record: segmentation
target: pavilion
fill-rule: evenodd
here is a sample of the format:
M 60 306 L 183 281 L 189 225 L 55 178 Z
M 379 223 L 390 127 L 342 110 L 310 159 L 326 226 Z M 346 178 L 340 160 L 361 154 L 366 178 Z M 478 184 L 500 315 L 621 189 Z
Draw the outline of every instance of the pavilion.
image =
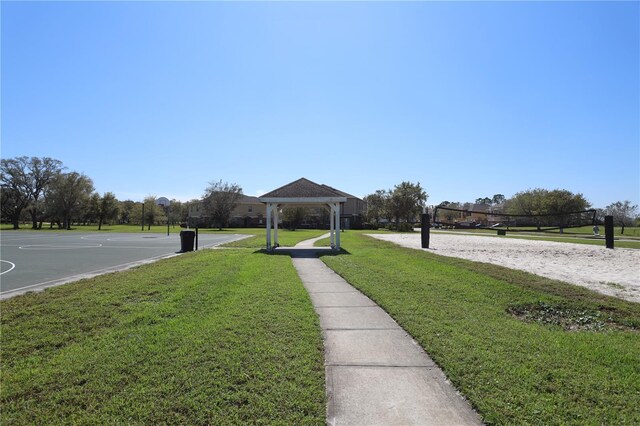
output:
M 341 204 L 347 201 L 346 197 L 330 188 L 316 183 L 305 178 L 301 178 L 259 197 L 259 201 L 266 204 L 266 242 L 267 250 L 272 250 L 278 247 L 278 229 L 279 211 L 282 206 L 295 207 L 315 207 L 322 206 L 330 212 L 330 233 L 331 249 L 340 250 L 340 214 Z M 273 243 L 272 245 L 271 225 L 273 217 Z

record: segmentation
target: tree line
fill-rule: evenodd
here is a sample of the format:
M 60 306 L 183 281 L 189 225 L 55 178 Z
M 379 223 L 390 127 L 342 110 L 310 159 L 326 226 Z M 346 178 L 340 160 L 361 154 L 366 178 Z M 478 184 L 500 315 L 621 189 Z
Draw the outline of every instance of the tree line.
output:
M 32 229 L 42 229 L 44 223 L 48 223 L 50 227 L 56 226 L 60 229 L 71 229 L 72 224 L 97 224 L 99 229 L 105 224 L 145 224 L 149 226 L 156 224 L 185 222 L 188 216 L 188 209 L 191 202 L 183 203 L 173 199 L 170 208 L 166 209 L 156 204 L 156 197 L 151 195 L 145 198 L 143 202 L 136 202 L 131 200 L 119 201 L 111 191 L 101 194 L 96 192 L 91 178 L 82 173 L 68 170 L 61 161 L 47 157 L 22 157 L 0 160 L 0 213 L 3 222 L 11 223 L 14 229 L 19 229 L 21 222 L 29 221 Z
M 388 222 L 390 228 L 401 230 L 409 230 L 413 228 L 412 222 L 415 222 L 422 212 L 423 207 L 425 206 L 428 198 L 427 192 L 421 187 L 420 183 L 413 183 L 408 181 L 404 181 L 399 184 L 395 185 L 393 189 L 379 189 L 363 198 L 367 205 L 367 209 L 365 215 L 366 226 L 370 228 L 377 228 L 382 221 Z
M 495 194 L 491 197 L 486 196 L 476 198 L 474 202 L 456 202 L 444 201 L 438 206 L 469 211 L 474 209 L 484 209 L 489 206 L 495 211 L 513 215 L 549 215 L 555 218 L 561 217 L 568 214 L 587 210 L 593 207 L 583 194 L 561 189 L 550 190 L 538 188 L 518 192 L 510 198 L 502 194 Z M 412 222 L 417 222 L 422 209 L 428 199 L 428 195 L 419 183 L 403 182 L 390 189 L 381 189 L 364 197 L 367 207 L 365 219 L 369 227 L 378 227 L 381 222 L 391 224 L 391 228 L 402 230 L 403 223 L 405 228 L 411 227 Z M 603 208 L 596 208 L 596 223 L 603 223 L 605 215 L 610 215 L 614 217 L 614 223 L 622 228 L 621 232 L 624 233 L 624 227 L 633 225 L 640 226 L 640 218 L 638 214 L 638 206 L 627 200 L 613 203 Z M 452 211 L 443 212 L 449 221 L 453 221 L 456 213 Z

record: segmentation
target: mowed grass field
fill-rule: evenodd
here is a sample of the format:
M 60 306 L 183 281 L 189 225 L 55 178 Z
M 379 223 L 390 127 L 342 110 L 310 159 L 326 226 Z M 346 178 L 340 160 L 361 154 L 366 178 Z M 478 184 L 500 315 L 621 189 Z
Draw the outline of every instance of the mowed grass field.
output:
M 273 256 L 263 253 L 264 234 L 233 243 L 235 247 L 191 253 L 124 272 L 95 278 L 0 302 L 2 371 L 0 393 L 3 424 L 105 424 L 325 424 L 324 370 L 321 333 L 316 315 L 288 256 Z M 488 424 L 640 424 L 640 305 L 593 293 L 583 288 L 500 267 L 444 257 L 375 240 L 358 231 L 342 233 L 343 253 L 321 259 L 384 308 L 423 346 Z M 291 245 L 327 231 L 281 231 L 281 245 Z
M 640 305 L 601 295 L 580 287 L 497 266 L 438 256 L 431 253 L 404 248 L 352 232 L 343 234 L 344 255 L 323 255 L 324 262 L 386 310 L 427 352 L 443 369 L 451 381 L 481 414 L 485 423 L 502 425 L 545 424 L 605 425 L 640 424 Z
M 2 424 L 324 424 L 325 411 L 323 348 L 317 317 L 288 257 L 265 255 L 244 249 L 199 251 L 120 273 L 106 275 L 1 302 L 2 343 L 1 398 Z

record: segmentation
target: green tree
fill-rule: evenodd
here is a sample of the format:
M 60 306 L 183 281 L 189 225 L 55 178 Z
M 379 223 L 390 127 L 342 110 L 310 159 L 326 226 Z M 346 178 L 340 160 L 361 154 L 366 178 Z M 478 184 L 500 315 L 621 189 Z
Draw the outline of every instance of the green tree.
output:
M 634 222 L 635 219 L 638 214 L 638 205 L 632 205 L 628 199 L 624 201 L 619 201 L 607 206 L 605 210 L 607 215 L 613 216 L 614 222 L 621 226 L 621 234 L 624 234 L 624 230 L 625 226 L 631 226 Z
M 30 198 L 29 179 L 27 175 L 28 157 L 19 157 L 11 159 L 0 159 L 0 180 L 2 208 L 2 214 L 3 218 L 9 218 L 13 225 L 13 229 L 19 229 L 20 218 L 22 211 L 26 209 L 31 200 Z
M 475 204 L 486 205 L 491 205 L 492 203 L 492 199 L 488 197 L 483 197 L 485 198 L 478 198 L 475 200 Z
M 396 185 L 391 193 L 389 204 L 390 211 L 396 222 L 396 226 L 399 226 L 400 220 L 403 219 L 410 223 L 422 211 L 422 207 L 426 202 L 428 196 L 419 183 L 415 184 L 407 181 Z
M 48 157 L 29 157 L 23 156 L 10 159 L 2 159 L 0 167 L 0 183 L 3 189 L 4 200 L 13 204 L 3 212 L 9 215 L 16 227 L 19 223 L 14 218 L 19 217 L 22 210 L 27 209 L 31 217 L 33 229 L 37 229 L 39 220 L 42 220 L 41 215 L 45 208 L 42 199 L 45 192 L 55 176 L 63 170 L 62 162 Z
M 378 190 L 374 193 L 368 195 L 363 198 L 367 206 L 365 216 L 367 222 L 371 223 L 375 223 L 379 222 L 381 218 L 390 219 L 388 211 L 389 211 L 389 206 L 390 192 L 385 190 Z
M 65 229 L 71 229 L 71 224 L 75 218 L 81 218 L 84 211 L 87 207 L 92 193 L 94 189 L 92 180 L 85 175 L 75 172 L 68 173 L 58 173 L 51 183 L 51 191 L 47 201 L 50 206 L 52 213 L 56 218 L 60 226 Z
M 154 195 L 150 195 L 145 198 L 143 202 L 144 204 L 144 223 L 148 226 L 148 230 L 150 230 L 151 226 L 160 223 L 164 223 L 166 220 L 166 215 L 163 208 L 157 204 L 157 197 Z
M 242 188 L 235 183 L 231 183 L 220 181 L 212 181 L 206 189 L 203 198 L 204 206 L 214 224 L 220 230 L 227 225 L 231 217 L 231 215 L 242 195 Z
M 566 226 L 574 224 L 575 219 L 567 215 L 567 213 L 577 212 L 585 210 L 590 207 L 590 203 L 586 200 L 582 194 L 575 194 L 567 190 L 556 189 L 548 192 L 546 195 L 545 204 L 545 214 L 555 215 L 549 217 L 549 224 L 553 225 Z
M 300 227 L 301 224 L 304 220 L 309 214 L 310 210 L 308 208 L 300 207 L 288 207 L 283 209 L 283 217 L 284 221 L 288 222 L 290 230 L 294 230 Z
M 103 223 L 107 222 L 107 223 L 117 219 L 119 214 L 119 203 L 115 195 L 115 194 L 108 192 L 101 197 L 100 196 L 97 214 L 98 220 L 98 230 L 100 230 Z
M 491 203 L 494 205 L 499 205 L 505 202 L 506 201 L 506 197 L 502 194 L 495 194 L 492 198 Z
M 19 229 L 21 215 L 28 203 L 22 196 L 20 191 L 7 185 L 6 187 L 4 184 L 0 188 L 0 214 L 3 220 L 8 219 L 12 224 L 14 229 Z
M 42 202 L 42 198 L 52 181 L 58 173 L 62 172 L 64 168 L 61 161 L 47 157 L 41 158 L 35 157 L 31 157 L 28 166 L 29 171 L 28 176 L 30 182 L 29 187 L 31 203 L 28 209 L 32 222 L 32 228 L 35 229 L 39 228 L 38 222 L 44 219 L 41 216 L 45 209 L 44 203 Z
M 538 188 L 516 193 L 512 198 L 507 201 L 506 208 L 508 213 L 516 215 L 551 215 L 531 218 L 539 230 L 541 225 L 550 225 L 565 226 L 571 224 L 572 219 L 566 213 L 582 211 L 591 206 L 582 194 L 575 194 L 569 191 L 557 189 L 552 191 Z
M 440 218 L 444 218 L 446 222 L 450 224 L 454 222 L 458 218 L 460 217 L 460 212 L 451 210 L 438 209 L 438 217 L 435 218 L 436 221 L 440 222 L 443 220 Z M 439 207 L 445 207 L 451 209 L 461 209 L 461 206 L 459 202 L 453 202 L 445 201 L 441 203 L 440 202 Z
M 127 200 L 119 202 L 119 218 L 118 220 L 120 224 L 126 224 L 135 223 L 132 217 L 133 211 L 137 202 L 130 200 Z

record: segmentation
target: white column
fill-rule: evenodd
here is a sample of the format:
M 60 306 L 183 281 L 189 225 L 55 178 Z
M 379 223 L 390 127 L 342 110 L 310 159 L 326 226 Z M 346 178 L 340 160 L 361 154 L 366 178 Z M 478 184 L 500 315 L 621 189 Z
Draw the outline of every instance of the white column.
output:
M 266 212 L 266 238 L 267 250 L 271 250 L 271 211 L 272 207 L 271 203 L 267 203 Z
M 335 226 L 335 225 L 334 205 L 330 204 L 330 242 L 331 248 L 334 248 L 335 238 L 335 230 L 334 232 Z
M 341 220 L 340 207 L 340 203 L 336 203 L 336 224 L 337 222 L 336 231 L 336 249 L 339 250 L 340 248 L 340 238 Z
M 274 209 L 274 247 L 278 247 L 279 245 L 278 232 L 279 212 L 279 206 L 275 204 Z

